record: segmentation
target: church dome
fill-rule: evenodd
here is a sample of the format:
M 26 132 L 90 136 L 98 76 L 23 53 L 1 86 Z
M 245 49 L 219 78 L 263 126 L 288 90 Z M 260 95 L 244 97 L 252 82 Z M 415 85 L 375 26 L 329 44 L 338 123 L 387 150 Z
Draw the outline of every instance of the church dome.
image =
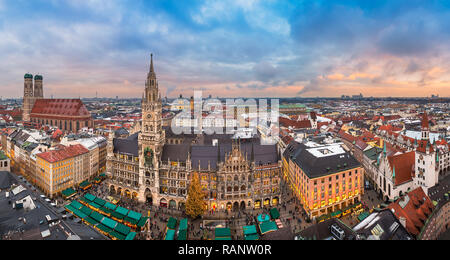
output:
M 43 79 L 42 75 L 35 75 L 34 80 L 43 80 Z
M 31 74 L 27 73 L 28 74 L 25 74 L 24 78 L 27 79 L 27 78 L 31 78 L 32 80 L 33 76 Z

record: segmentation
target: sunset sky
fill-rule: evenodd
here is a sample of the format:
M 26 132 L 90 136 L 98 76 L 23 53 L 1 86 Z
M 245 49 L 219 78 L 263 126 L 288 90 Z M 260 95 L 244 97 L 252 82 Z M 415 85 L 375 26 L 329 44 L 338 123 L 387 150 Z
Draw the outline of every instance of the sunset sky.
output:
M 365 96 L 430 96 L 435 93 L 443 97 L 450 97 L 450 1 L 414 0 L 382 0 L 341 1 L 325 0 L 303 1 L 213 0 L 209 1 L 165 0 L 144 1 L 96 0 L 0 0 L 0 94 L 3 98 L 23 96 L 23 78 L 25 73 L 40 74 L 44 76 L 44 95 L 64 98 L 95 97 L 96 91 L 99 97 L 141 97 L 152 52 L 162 96 L 172 97 L 193 95 L 193 89 L 203 90 L 204 96 L 235 97 L 332 97 L 361 93 Z

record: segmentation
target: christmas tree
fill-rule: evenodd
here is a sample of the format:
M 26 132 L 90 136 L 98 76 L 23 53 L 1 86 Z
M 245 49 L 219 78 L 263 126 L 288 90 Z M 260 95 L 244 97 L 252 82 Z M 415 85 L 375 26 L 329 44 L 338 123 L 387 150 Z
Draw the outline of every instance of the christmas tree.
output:
M 186 204 L 186 214 L 193 218 L 196 218 L 204 213 L 206 205 L 205 201 L 204 200 L 205 195 L 202 190 L 199 179 L 198 175 L 199 174 L 195 172 L 191 180 L 188 193 Z

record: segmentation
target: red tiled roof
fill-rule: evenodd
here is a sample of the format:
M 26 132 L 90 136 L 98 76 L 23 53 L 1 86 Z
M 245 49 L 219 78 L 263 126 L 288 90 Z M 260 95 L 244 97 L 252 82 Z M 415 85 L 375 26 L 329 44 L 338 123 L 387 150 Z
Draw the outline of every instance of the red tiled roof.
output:
M 406 219 L 406 228 L 408 232 L 415 235 L 419 234 L 421 229 L 434 208 L 434 206 L 429 198 L 420 186 L 407 194 L 409 200 L 403 208 L 400 204 L 405 200 L 405 196 L 392 203 L 387 207 L 395 212 L 394 213 L 398 218 L 402 217 Z
M 351 143 L 356 140 L 356 137 L 353 136 L 349 134 L 342 130 L 340 130 L 338 134 L 341 138 Z
M 433 146 L 429 140 L 418 140 L 418 146 L 416 150 L 423 153 L 426 153 L 426 148 L 429 143 L 429 151 L 430 153 L 434 152 L 434 150 Z
M 395 166 L 395 185 L 397 186 L 412 180 L 412 178 L 414 171 L 415 157 L 415 153 L 416 152 L 412 151 L 410 152 L 398 155 L 390 156 L 388 156 L 388 159 L 392 172 Z
M 83 103 L 80 99 L 38 99 L 35 103 L 31 112 L 31 115 L 34 116 L 41 114 L 45 115 L 49 115 L 67 117 L 80 117 L 78 116 L 91 117 L 89 112 Z
M 384 125 L 380 126 L 378 130 L 381 131 L 394 132 L 398 132 L 402 130 L 402 128 L 396 127 L 392 125 Z
M 43 159 L 48 162 L 52 163 L 60 161 L 83 154 L 90 152 L 83 146 L 79 144 L 76 145 L 72 145 L 67 147 L 63 147 L 62 146 L 60 150 L 53 150 L 42 153 L 35 155 Z
M 285 127 L 289 127 L 290 126 L 295 129 L 298 129 L 311 128 L 311 122 L 308 120 L 297 121 L 288 119 L 283 117 L 280 117 L 279 120 L 280 125 Z

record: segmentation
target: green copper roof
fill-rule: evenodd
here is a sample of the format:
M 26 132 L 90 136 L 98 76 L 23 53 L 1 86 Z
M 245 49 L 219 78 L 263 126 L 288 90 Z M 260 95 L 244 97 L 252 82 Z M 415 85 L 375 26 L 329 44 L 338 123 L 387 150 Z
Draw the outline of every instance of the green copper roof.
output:
M 31 78 L 32 79 L 33 78 L 32 74 L 27 74 L 29 73 L 25 74 L 24 78 Z
M 35 75 L 34 79 L 37 80 L 43 80 L 43 79 L 42 75 Z

